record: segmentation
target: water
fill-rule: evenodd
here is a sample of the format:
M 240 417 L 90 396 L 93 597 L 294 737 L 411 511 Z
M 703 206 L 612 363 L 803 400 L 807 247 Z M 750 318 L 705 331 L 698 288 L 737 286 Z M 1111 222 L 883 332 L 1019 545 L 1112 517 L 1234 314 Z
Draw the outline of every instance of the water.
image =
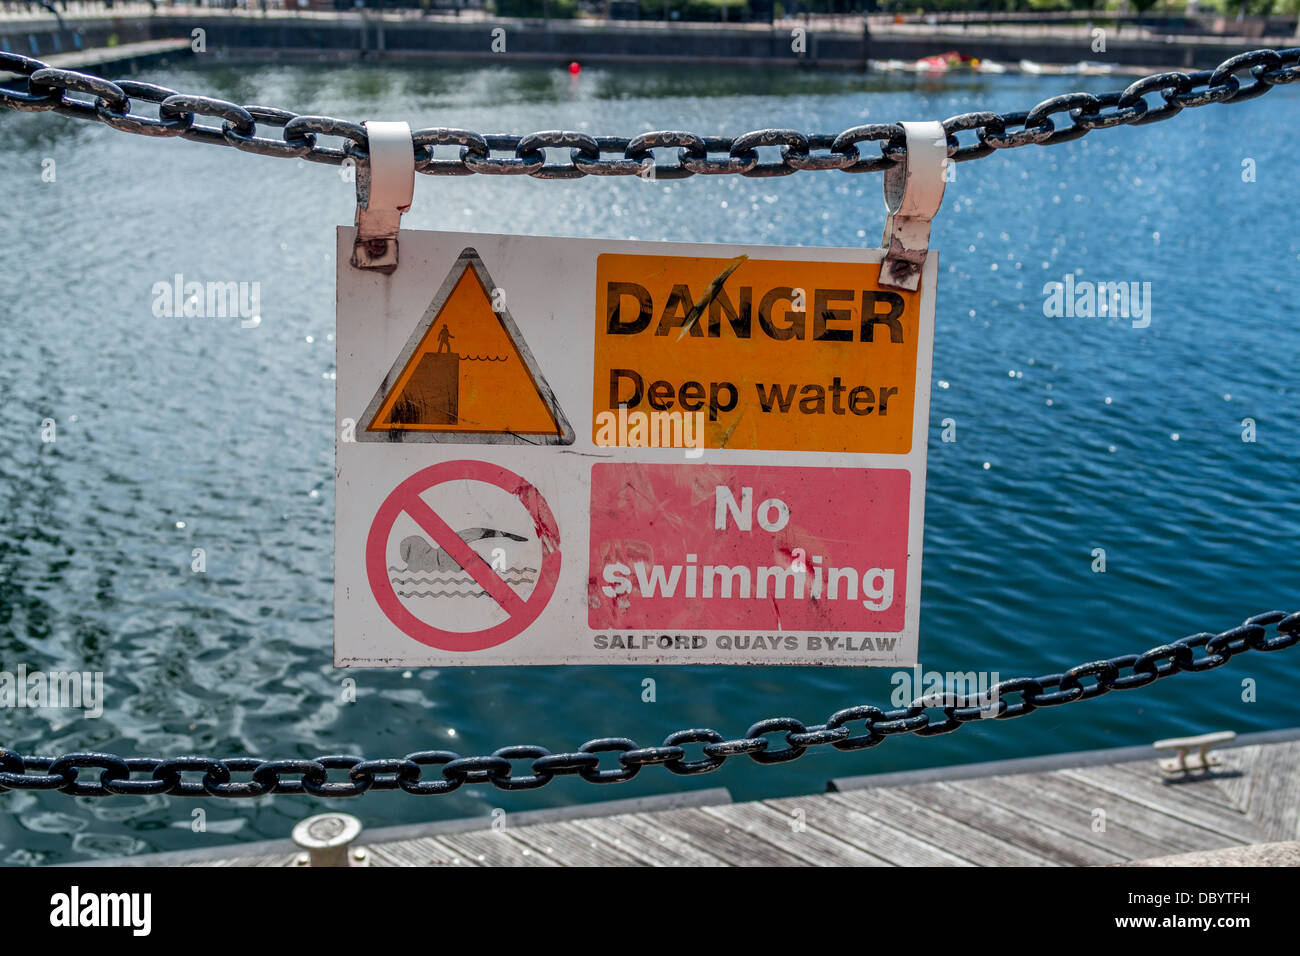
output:
M 71 711 L 0 710 L 0 742 L 27 753 L 99 749 L 125 754 L 390 755 L 441 747 L 476 754 L 521 741 L 567 750 L 596 735 L 626 735 L 651 745 L 676 728 L 707 725 L 733 736 L 761 717 L 791 714 L 811 723 L 848 704 L 889 700 L 890 672 L 852 669 L 584 668 L 356 672 L 359 702 L 343 706 L 331 654 L 334 225 L 353 221 L 352 187 L 332 168 L 130 135 L 54 116 L 0 115 L 3 354 L 0 358 L 0 669 L 103 670 L 108 706 L 98 721 Z M 1163 125 L 1098 132 L 1067 146 L 1022 149 L 959 167 L 933 235 L 941 255 L 920 658 L 925 669 L 1037 674 L 1234 624 L 1250 612 L 1297 606 L 1296 479 L 1300 242 L 1293 225 L 1300 194 L 1292 153 L 1300 91 L 1282 88 L 1255 102 L 1189 111 Z M 797 72 L 588 69 L 577 79 L 545 69 L 270 68 L 157 71 L 142 78 L 186 90 L 317 113 L 507 131 L 559 128 L 628 135 L 656 127 L 732 133 L 765 126 L 832 131 L 862 122 L 946 116 L 975 108 L 1020 109 L 1069 88 L 1112 89 L 1116 79 L 1003 77 L 924 80 Z M 778 768 L 734 760 L 717 774 L 685 779 L 651 768 L 630 784 L 600 790 L 570 778 L 522 795 L 470 787 L 434 800 L 387 793 L 339 803 L 372 827 L 720 785 L 740 799 L 818 791 L 830 777 L 1147 742 L 1163 735 L 1228 728 L 1241 732 L 1300 725 L 1291 653 L 1248 655 L 1223 669 L 938 738 L 894 740 L 859 754 L 815 753 Z M 699 178 L 679 183 L 420 178 L 407 227 L 600 237 L 813 245 L 874 245 L 883 223 L 879 176 L 808 172 L 784 179 Z M 279 837 L 322 802 L 287 797 L 231 802 L 6 793 L 0 799 L 0 861 L 52 862 Z M 235 319 L 155 319 L 151 287 L 179 272 L 192 279 L 261 282 L 263 325 L 243 330 Z M 1043 284 L 1079 270 L 1079 280 L 1151 282 L 1152 322 L 1145 330 L 1120 320 L 1044 317 Z M 943 419 L 955 419 L 958 442 L 940 442 Z M 657 681 L 657 703 L 641 701 L 643 678 Z M 207 573 L 191 573 L 193 549 L 205 549 Z M 1258 442 L 1240 440 L 1245 417 L 1257 422 Z M 1096 547 L 1106 548 L 1106 574 L 1091 572 Z M 41 441 L 43 419 L 56 419 L 57 441 Z M 41 181 L 44 158 L 55 160 L 56 183 Z M 206 834 L 191 831 L 197 808 L 206 810 Z M 1243 702 L 1243 678 L 1254 680 L 1256 702 Z M 1253 160 L 1257 181 L 1243 182 L 1243 159 Z

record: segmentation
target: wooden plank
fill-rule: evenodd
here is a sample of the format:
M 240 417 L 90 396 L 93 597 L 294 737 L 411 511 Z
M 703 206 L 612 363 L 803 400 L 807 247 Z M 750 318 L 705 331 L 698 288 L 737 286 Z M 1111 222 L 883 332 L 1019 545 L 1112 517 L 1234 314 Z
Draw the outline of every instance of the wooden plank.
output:
M 978 866 L 1050 866 L 1054 861 L 1050 858 L 992 837 L 976 828 L 954 820 L 947 816 L 948 806 L 933 807 L 928 797 L 919 802 L 907 799 L 906 791 L 913 788 L 892 788 L 888 790 L 870 790 L 831 794 L 827 798 L 859 811 L 874 819 L 888 823 L 897 829 L 911 833 L 935 847 L 941 848 Z
M 229 857 L 231 858 L 209 859 L 181 864 L 187 867 L 220 867 L 243 866 L 252 865 L 252 861 L 256 858 L 246 857 Z
M 725 861 L 660 828 L 653 823 L 635 814 L 627 814 L 610 817 L 574 821 L 576 826 L 652 866 L 727 866 Z
M 644 861 L 603 841 L 593 834 L 575 827 L 571 822 L 520 826 L 511 830 L 511 837 L 532 847 L 558 864 L 565 866 L 644 866 Z
M 1169 844 L 1131 827 L 1114 821 L 1108 810 L 1102 821 L 1105 828 L 1100 832 L 1094 830 L 1096 801 L 1063 800 L 1042 788 L 1041 783 L 1044 775 L 1021 777 L 997 777 L 956 782 L 952 785 L 1044 824 L 1055 828 L 1077 839 L 1114 852 L 1126 860 L 1144 859 L 1169 853 Z M 1089 791 L 1095 796 L 1104 796 L 1096 791 Z
M 784 798 L 765 802 L 786 815 L 797 809 L 803 809 L 808 818 L 818 817 L 819 827 L 824 829 L 833 825 L 835 834 L 840 839 L 898 866 L 950 866 L 967 867 L 975 865 L 966 859 L 921 839 L 906 829 L 896 828 L 852 808 L 851 804 L 836 800 L 834 795 L 820 795 L 809 797 Z
M 478 865 L 464 855 L 453 852 L 445 845 L 427 837 L 364 846 L 370 852 L 370 866 L 473 866 Z
M 551 867 L 560 865 L 531 846 L 515 840 L 507 828 L 500 830 L 485 830 L 443 835 L 432 839 L 446 847 L 448 852 L 458 853 L 480 866 L 528 866 Z
M 759 802 L 703 808 L 704 812 L 796 856 L 813 866 L 890 866 L 887 861 L 840 839 L 835 833 L 833 813 L 821 812 L 811 817 L 805 812 L 797 816 Z M 819 821 L 826 826 L 818 827 Z
M 941 783 L 906 789 L 908 796 L 922 806 L 932 806 L 951 819 L 964 823 L 982 833 L 1063 865 L 1076 866 L 1108 865 L 1125 861 L 1129 858 L 1108 848 L 1095 845 L 1050 824 L 1046 824 L 1025 813 L 1018 807 L 1005 807 L 986 798 L 976 790 L 964 790 L 950 783 Z
M 1195 786 L 1197 798 L 1205 803 L 1214 803 L 1232 812 L 1244 813 L 1249 805 L 1249 795 L 1256 777 L 1253 771 L 1259 756 L 1256 748 L 1237 748 L 1229 751 L 1218 751 L 1224 762 L 1210 774 L 1170 775 L 1161 770 L 1157 759 L 1116 765 L 1116 769 L 1158 785 L 1178 788 Z M 1236 786 L 1228 786 L 1230 780 Z
M 1091 767 L 1077 770 L 1062 770 L 1061 774 L 1111 793 L 1133 803 L 1182 819 L 1219 834 L 1238 844 L 1260 842 L 1260 830 L 1243 815 L 1198 799 L 1194 791 L 1196 784 L 1165 786 L 1110 767 Z
M 1142 833 L 1168 847 L 1171 852 L 1189 852 L 1219 848 L 1236 843 L 1232 839 L 1174 816 L 1124 799 L 1114 794 L 1068 777 L 1062 771 L 1024 777 L 1035 791 L 1056 799 L 1060 802 L 1079 806 L 1089 813 L 1098 808 L 1105 810 L 1108 825 L 1117 824 Z
M 1242 812 L 1274 841 L 1296 840 L 1300 835 L 1300 742 L 1288 741 L 1228 749 L 1218 752 L 1224 757 L 1224 768 L 1240 770 L 1241 776 L 1227 776 L 1218 768 L 1210 775 L 1219 800 Z M 1198 788 L 1198 792 L 1214 798 L 1214 792 Z
M 238 856 L 226 858 L 210 859 L 183 864 L 184 866 L 199 867 L 286 867 L 293 866 L 298 854 L 283 854 L 256 856 Z
M 1265 836 L 1265 842 L 1280 842 L 1300 839 L 1300 744 L 1284 744 L 1261 749 L 1252 769 L 1252 774 L 1256 782 L 1249 799 L 1248 815 Z
M 1248 814 L 1252 801 L 1256 782 L 1259 778 L 1257 768 L 1264 751 L 1288 745 L 1260 746 L 1240 747 L 1224 752 L 1225 761 L 1243 771 L 1241 776 L 1223 778 L 1218 784 L 1224 792 L 1236 805 L 1247 809 Z
M 708 852 L 733 865 L 742 866 L 807 866 L 805 861 L 720 820 L 697 809 L 682 809 L 644 815 L 648 822 L 697 846 L 708 848 Z

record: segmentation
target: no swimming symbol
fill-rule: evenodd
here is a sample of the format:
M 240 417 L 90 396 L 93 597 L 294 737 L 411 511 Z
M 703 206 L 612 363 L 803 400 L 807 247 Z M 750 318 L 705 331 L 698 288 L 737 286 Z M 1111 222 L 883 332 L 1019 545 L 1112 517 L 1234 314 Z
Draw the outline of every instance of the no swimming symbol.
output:
M 367 579 L 378 605 L 391 622 L 405 634 L 426 645 L 448 651 L 474 651 L 493 647 L 515 638 L 537 619 L 555 590 L 561 564 L 559 528 L 549 507 L 534 485 L 505 468 L 479 461 L 452 461 L 425 468 L 401 482 L 383 502 L 372 521 L 366 544 Z M 480 483 L 508 494 L 514 516 L 529 523 L 534 545 L 540 549 L 540 560 L 530 592 L 518 590 L 532 579 L 522 575 L 503 574 L 490 564 L 422 496 L 450 484 Z M 494 623 L 467 623 L 463 629 L 450 629 L 459 621 L 445 600 L 458 595 L 437 590 L 450 584 L 432 575 L 458 572 L 460 585 L 476 585 L 506 617 Z M 420 536 L 401 535 L 401 555 L 408 578 L 390 576 L 390 545 L 398 535 L 398 522 L 404 515 L 422 531 Z M 524 540 L 525 536 L 497 531 L 468 537 Z M 416 611 L 402 598 L 433 597 Z

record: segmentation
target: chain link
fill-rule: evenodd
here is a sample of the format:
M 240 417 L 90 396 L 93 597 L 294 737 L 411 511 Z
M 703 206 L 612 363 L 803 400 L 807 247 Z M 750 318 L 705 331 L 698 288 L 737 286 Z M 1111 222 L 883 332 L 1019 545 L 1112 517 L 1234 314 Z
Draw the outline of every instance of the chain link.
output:
M 553 130 L 525 134 L 486 134 L 440 126 L 413 131 L 417 172 L 436 176 L 495 175 L 564 180 L 593 176 L 640 176 L 665 181 L 698 175 L 785 176 L 801 170 L 837 170 L 850 173 L 881 171 L 900 161 L 906 152 L 901 125 L 871 124 L 832 134 L 767 128 L 729 137 L 665 130 L 646 132 L 629 138 L 593 136 L 575 131 Z M 28 112 L 53 111 L 75 118 L 98 121 L 122 131 L 234 147 L 242 151 L 333 165 L 368 161 L 368 143 L 364 125 L 324 116 L 304 116 L 265 106 L 246 106 L 129 80 L 111 81 L 75 71 L 49 68 L 43 61 L 0 51 L 0 68 L 18 75 L 11 88 L 0 87 L 0 107 Z M 1098 94 L 1076 92 L 1050 98 L 1025 111 L 1002 114 L 978 110 L 945 119 L 949 158 L 957 163 L 982 158 L 998 150 L 1067 142 L 1095 130 L 1165 121 L 1185 109 L 1216 103 L 1236 103 L 1262 95 L 1275 86 L 1300 81 L 1300 48 L 1254 50 L 1230 58 L 1211 71 L 1157 73 L 1136 80 L 1124 90 Z M 157 119 L 131 113 L 132 99 L 157 105 Z M 865 142 L 879 142 L 879 155 L 863 156 L 858 146 Z M 563 153 L 561 162 L 548 162 L 547 149 Z M 221 126 L 196 123 L 201 116 L 223 121 Z M 339 137 L 341 145 L 325 146 L 320 137 Z M 281 131 L 278 136 L 259 135 L 263 126 Z M 957 138 L 959 131 L 974 134 L 965 146 Z M 759 149 L 777 153 L 768 161 L 761 161 Z M 1153 106 L 1146 97 L 1156 93 L 1163 102 Z
M 1112 691 L 1136 689 L 1173 674 L 1211 670 L 1248 651 L 1277 651 L 1300 643 L 1300 612 L 1269 611 L 1248 619 L 1241 625 L 1219 633 L 1202 632 L 1144 652 L 1081 664 L 1061 673 L 1003 681 L 977 694 L 931 694 L 892 711 L 865 704 L 836 711 L 823 724 L 809 726 L 790 716 L 756 721 L 741 738 L 729 740 L 713 729 L 684 729 L 668 735 L 661 746 L 643 747 L 628 737 L 603 737 L 586 742 L 575 752 L 557 754 L 537 745 L 510 745 L 485 756 L 463 757 L 451 751 L 423 751 L 400 757 L 369 759 L 354 755 L 329 755 L 308 759 L 211 758 L 207 757 L 127 758 L 99 752 L 76 752 L 57 757 L 24 755 L 0 747 L 0 790 L 56 790 L 73 796 L 148 795 L 248 798 L 274 794 L 306 794 L 330 798 L 353 797 L 372 791 L 400 790 L 415 795 L 446 794 L 465 786 L 489 784 L 505 792 L 542 788 L 558 776 L 575 775 L 595 785 L 632 780 L 644 766 L 661 765 L 674 775 L 692 775 L 717 771 L 729 758 L 745 756 L 762 765 L 796 760 L 814 747 L 853 751 L 877 746 L 888 737 L 909 734 L 925 737 L 955 732 L 971 721 L 1013 719 L 1040 709 L 1092 699 Z M 514 773 L 513 761 L 528 761 L 526 772 Z M 861 721 L 863 730 L 855 735 L 849 724 Z

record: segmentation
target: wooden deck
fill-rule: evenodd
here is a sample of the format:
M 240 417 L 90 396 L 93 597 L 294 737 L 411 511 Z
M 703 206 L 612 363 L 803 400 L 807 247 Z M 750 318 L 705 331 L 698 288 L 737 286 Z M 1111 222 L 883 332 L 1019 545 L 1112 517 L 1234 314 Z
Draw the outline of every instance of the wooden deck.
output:
M 653 809 L 654 801 L 618 801 L 550 812 L 512 814 L 504 828 L 493 831 L 487 818 L 363 833 L 359 845 L 368 848 L 371 866 L 900 866 L 1109 865 L 1229 847 L 1300 840 L 1300 730 L 1251 735 L 1222 750 L 1224 765 L 1211 773 L 1171 779 L 1160 772 L 1154 749 L 1132 748 L 831 781 L 830 793 L 732 804 L 724 789 L 683 794 L 667 809 Z M 125 865 L 288 866 L 297 854 L 290 843 L 227 847 L 224 853 L 170 854 L 115 861 Z M 345 808 L 364 817 L 364 801 Z

